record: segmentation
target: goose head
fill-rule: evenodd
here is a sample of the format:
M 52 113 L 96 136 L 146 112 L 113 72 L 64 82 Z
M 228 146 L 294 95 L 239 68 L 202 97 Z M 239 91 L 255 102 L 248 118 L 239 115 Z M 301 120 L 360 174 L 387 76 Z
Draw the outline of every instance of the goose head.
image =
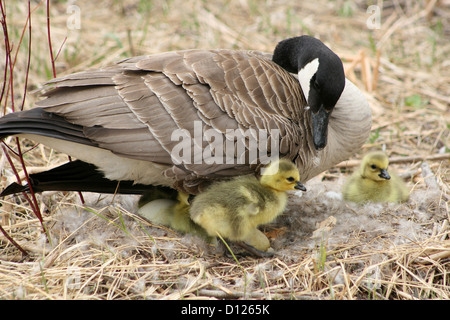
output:
M 265 168 L 263 169 L 261 179 L 261 184 L 270 188 L 278 191 L 282 191 L 297 190 L 306 191 L 306 189 L 300 181 L 300 175 L 298 169 L 295 164 L 288 160 L 280 159 L 280 160 L 272 162 Z
M 389 163 L 388 157 L 382 152 L 373 152 L 366 155 L 363 159 L 361 164 L 362 172 L 362 177 L 375 181 L 385 181 L 391 178 L 387 170 Z
M 342 62 L 339 57 L 319 40 L 306 35 L 292 38 L 281 41 L 276 47 L 273 56 L 273 61 L 289 72 L 291 73 L 298 74 L 298 79 L 310 111 L 311 115 L 313 141 L 316 150 L 321 150 L 327 145 L 328 125 L 329 118 L 345 87 L 345 75 Z

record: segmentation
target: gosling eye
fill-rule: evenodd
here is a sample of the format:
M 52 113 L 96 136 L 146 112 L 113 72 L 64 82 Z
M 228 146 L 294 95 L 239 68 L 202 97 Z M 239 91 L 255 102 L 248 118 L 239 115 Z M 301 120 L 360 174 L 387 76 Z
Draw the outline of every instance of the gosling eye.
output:
M 377 169 L 377 166 L 374 164 L 373 164 L 369 167 L 372 167 L 370 168 L 374 170 Z
M 288 177 L 286 180 L 290 182 L 294 182 L 296 180 L 292 177 Z

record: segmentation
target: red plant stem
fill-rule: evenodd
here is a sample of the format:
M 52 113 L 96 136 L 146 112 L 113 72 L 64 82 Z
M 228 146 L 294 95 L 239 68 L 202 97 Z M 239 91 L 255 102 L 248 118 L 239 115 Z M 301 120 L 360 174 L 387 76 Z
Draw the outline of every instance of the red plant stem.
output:
M 57 60 L 62 49 L 64 45 L 67 40 L 67 36 L 66 36 L 63 41 L 56 55 L 55 60 Z
M 0 230 L 3 234 L 15 247 L 21 251 L 24 256 L 27 256 L 28 254 L 29 253 L 25 250 L 10 236 L 9 235 L 3 228 L 0 223 Z
M 3 3 L 4 2 L 0 1 L 0 5 L 2 14 L 2 19 L 1 24 L 2 22 L 3 31 L 5 39 L 5 48 L 7 59 L 7 63 L 5 66 L 5 73 L 9 66 L 10 79 L 9 80 L 11 100 L 11 107 L 13 112 L 14 110 L 14 104 L 13 83 L 13 65 L 11 59 L 11 50 L 6 19 L 6 14 Z M 5 102 L 5 114 L 6 112 L 6 106 L 7 104 Z M 5 81 L 4 85 L 6 85 L 6 74 L 5 77 Z
M 6 25 L 5 18 L 3 15 L 3 8 L 2 4 L 0 0 L 0 5 L 2 6 L 1 11 L 2 9 L 2 17 L 1 22 L 4 34 L 5 42 L 5 47 L 6 51 L 5 58 L 6 56 L 5 66 L 7 66 L 9 61 L 10 56 L 8 53 L 7 49 L 9 45 L 7 37 L 7 29 Z M 2 88 L 0 96 L 0 104 L 3 99 L 6 87 L 7 79 L 8 69 L 9 68 L 5 67 L 4 71 L 3 82 Z M 5 102 L 5 106 L 3 114 L 6 114 L 6 106 L 7 104 Z
M 44 229 L 44 233 L 45 233 L 45 229 L 43 224 L 43 220 L 35 194 L 33 190 L 25 164 L 22 156 L 20 157 L 19 158 L 25 175 L 26 181 L 28 185 L 30 193 L 31 194 L 34 206 L 34 210 L 33 210 L 35 214 L 38 218 L 42 225 Z M 18 149 L 18 154 L 22 155 L 21 149 L 19 141 L 19 138 L 16 137 L 16 141 Z
M 23 110 L 26 96 L 31 57 L 31 7 L 30 0 L 28 0 L 28 16 L 18 44 L 14 60 L 12 60 L 12 51 L 9 36 L 8 28 L 6 20 L 6 13 L 4 4 L 2 0 L 0 0 L 1 14 L 1 22 L 4 36 L 6 61 L 4 76 L 4 81 L 0 97 L 0 102 L 2 101 L 5 93 L 11 95 L 11 106 L 12 112 L 15 112 L 14 93 L 14 73 L 13 75 L 14 68 L 27 25 L 28 24 L 29 37 L 28 58 L 26 73 L 26 77 L 24 85 L 24 93 L 21 106 L 21 110 Z M 46 232 L 42 217 L 37 200 L 33 191 L 24 161 L 18 137 L 16 141 L 18 152 L 16 154 L 19 158 L 24 171 L 27 182 L 30 188 L 32 198 L 31 200 L 25 192 L 24 195 L 32 210 L 40 222 L 44 232 Z M 4 143 L 2 141 L 2 148 L 6 158 L 10 164 L 18 182 L 22 182 L 11 158 L 10 157 Z M 0 230 L 9 241 L 25 255 L 29 254 L 15 241 L 14 241 L 0 225 Z M 9 90 L 6 90 L 8 72 L 9 70 Z M 5 99 L 4 113 L 6 113 L 7 103 L 7 99 Z
M 7 151 L 5 147 L 5 144 L 2 144 L 3 151 L 5 156 L 9 163 L 18 182 L 19 182 L 20 184 L 21 180 L 16 168 L 15 168 L 14 164 Z M 28 196 L 26 192 L 23 192 L 23 194 L 25 198 L 31 207 L 31 208 L 33 211 L 34 212 L 39 211 L 35 208 L 34 204 Z
M 23 110 L 24 105 L 26 97 L 27 86 L 30 66 L 31 54 L 31 5 L 29 0 L 28 3 L 28 15 L 20 39 L 18 43 L 16 52 L 13 60 L 11 60 L 11 53 L 12 51 L 10 46 L 7 27 L 6 20 L 6 16 L 4 10 L 3 5 L 0 1 L 2 12 L 2 22 L 5 38 L 5 47 L 7 52 L 6 57 L 6 61 L 5 65 L 10 66 L 10 75 L 14 69 L 17 59 L 19 53 L 19 49 L 23 40 L 24 35 L 28 24 L 29 35 L 28 59 L 26 73 L 25 72 L 24 92 L 22 102 L 20 110 Z M 4 93 L 7 76 L 7 72 L 8 68 L 5 68 L 4 78 L 4 82 L 1 93 L 0 98 L 0 102 L 2 101 Z M 5 105 L 4 115 L 6 112 L 6 103 Z M 14 91 L 11 85 L 11 93 Z M 14 101 L 13 103 L 13 112 L 14 110 Z M 12 69 L 11 67 L 12 62 Z
M 28 0 L 28 26 L 29 36 L 28 55 L 27 66 L 25 76 L 24 90 L 22 102 L 20 110 L 22 111 L 23 110 L 26 98 L 28 81 L 30 67 L 31 55 L 31 34 L 32 36 L 31 29 L 31 9 L 30 0 Z
M 49 47 L 51 61 L 52 65 L 53 76 L 55 79 L 56 75 L 55 62 L 53 54 L 51 38 L 50 25 L 50 0 L 47 0 L 47 31 Z

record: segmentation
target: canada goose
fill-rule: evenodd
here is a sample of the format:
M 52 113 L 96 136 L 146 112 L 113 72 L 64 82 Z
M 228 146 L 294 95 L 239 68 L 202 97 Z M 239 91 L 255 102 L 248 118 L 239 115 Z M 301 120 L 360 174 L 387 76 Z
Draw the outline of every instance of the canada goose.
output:
M 306 35 L 283 40 L 277 45 L 273 55 L 261 52 L 222 49 L 214 50 L 186 50 L 129 58 L 109 67 L 72 74 L 50 81 L 44 94 L 47 98 L 37 103 L 39 107 L 30 110 L 8 114 L 0 118 L 0 137 L 15 135 L 41 143 L 80 160 L 66 165 L 65 170 L 79 170 L 82 163 L 93 164 L 83 167 L 85 177 L 92 175 L 99 177 L 98 192 L 118 192 L 117 181 L 125 182 L 127 192 L 133 192 L 133 186 L 166 186 L 191 194 L 196 194 L 211 181 L 255 172 L 263 161 L 258 152 L 256 159 L 249 159 L 253 151 L 265 151 L 271 157 L 287 158 L 295 162 L 305 181 L 354 154 L 367 139 L 371 126 L 371 111 L 363 93 L 345 77 L 342 63 L 336 54 L 317 39 Z M 52 183 L 40 184 L 42 190 L 96 191 L 97 185 L 91 178 L 84 186 L 63 175 L 52 175 Z M 248 140 L 262 141 L 256 132 L 280 133 L 267 139 L 265 145 L 254 147 Z M 222 157 L 217 150 L 231 142 L 232 147 Z M 182 134 L 193 139 L 186 139 L 188 148 L 181 153 Z M 197 131 L 213 133 L 214 139 L 199 135 Z M 188 161 L 179 161 L 178 154 L 189 157 Z M 237 147 L 239 141 L 244 144 L 243 150 Z M 44 172 L 38 177 L 47 179 Z M 111 187 L 105 180 L 114 181 Z M 40 183 L 36 177 L 31 183 Z M 246 134 L 243 138 L 238 133 Z
M 407 200 L 409 196 L 409 191 L 401 179 L 392 172 L 387 171 L 389 160 L 385 153 L 380 151 L 367 153 L 363 158 L 360 166 L 345 183 L 343 187 L 343 196 L 344 200 L 358 203 L 369 202 L 402 202 Z
M 253 175 L 238 177 L 228 181 L 217 182 L 201 193 L 195 196 L 190 207 L 190 215 L 193 221 L 205 229 L 211 237 L 220 236 L 235 242 L 243 242 L 265 253 L 270 247 L 270 243 L 267 238 L 257 227 L 272 221 L 285 210 L 287 199 L 286 191 L 293 190 L 307 191 L 300 181 L 299 172 L 295 164 L 288 160 L 282 159 L 273 162 L 264 170 L 259 180 Z
M 188 202 L 188 195 L 179 191 L 176 200 L 168 198 L 161 198 L 152 200 L 147 202 L 138 209 L 138 214 L 152 222 L 166 226 L 183 233 L 191 234 L 199 236 L 208 241 L 211 241 L 211 239 L 203 228 L 192 221 L 189 214 L 190 206 Z

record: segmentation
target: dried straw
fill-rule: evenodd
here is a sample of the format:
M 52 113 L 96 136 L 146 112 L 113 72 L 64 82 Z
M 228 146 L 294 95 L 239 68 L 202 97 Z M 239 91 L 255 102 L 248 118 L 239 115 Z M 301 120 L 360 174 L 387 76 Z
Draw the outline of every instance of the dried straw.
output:
M 128 196 L 114 197 L 84 194 L 86 205 L 81 205 L 78 195 L 71 193 L 47 193 L 37 196 L 48 233 L 43 232 L 38 219 L 22 196 L 1 199 L 0 219 L 2 227 L 29 255 L 25 257 L 5 236 L 0 236 L 0 299 L 355 299 L 450 299 L 449 155 L 449 106 L 450 102 L 448 1 L 382 1 L 380 29 L 368 29 L 366 22 L 369 17 L 365 1 L 226 1 L 179 0 L 155 2 L 125 0 L 111 2 L 78 0 L 74 3 L 80 10 L 80 29 L 69 29 L 67 22 L 73 18 L 66 3 L 60 2 L 51 4 L 51 35 L 57 75 L 110 64 L 127 56 L 190 48 L 233 48 L 271 50 L 278 40 L 304 33 L 319 37 L 343 58 L 347 76 L 364 90 L 373 110 L 373 129 L 370 137 L 358 155 L 307 183 L 308 191 L 300 198 L 294 194 L 285 215 L 265 230 L 273 236 L 272 244 L 277 253 L 273 258 L 259 259 L 238 255 L 239 264 L 224 251 L 215 248 L 192 236 L 184 236 L 166 228 L 152 225 L 134 215 L 136 198 Z M 342 202 L 339 197 L 340 186 L 365 152 L 375 148 L 384 149 L 390 157 L 393 169 L 408 177 L 408 185 L 413 191 L 407 204 L 358 206 Z M 28 91 L 37 88 L 52 76 L 48 50 L 45 3 L 32 4 L 32 52 L 28 77 Z M 67 157 L 24 140 L 21 144 L 28 172 L 66 162 Z M 26 2 L 7 3 L 11 41 L 17 44 L 27 18 L 28 10 Z M 28 56 L 25 45 L 28 40 L 26 32 L 14 69 L 15 94 L 19 96 L 24 89 Z M 16 179 L 3 155 L 0 160 L 3 187 Z M 36 98 L 28 94 L 24 108 L 31 108 Z M 13 150 L 17 150 L 14 140 L 8 139 L 4 142 Z M 10 153 L 19 169 L 21 162 Z M 5 59 L 0 57 L 3 69 Z

